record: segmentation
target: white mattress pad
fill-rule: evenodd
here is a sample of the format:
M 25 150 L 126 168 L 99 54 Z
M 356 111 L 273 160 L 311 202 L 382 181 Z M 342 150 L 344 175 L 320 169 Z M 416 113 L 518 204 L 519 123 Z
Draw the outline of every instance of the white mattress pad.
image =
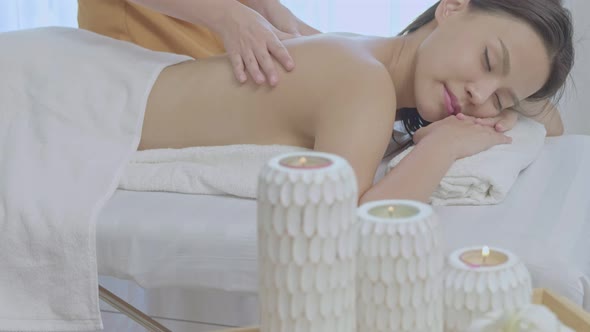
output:
M 224 196 L 194 195 L 157 192 L 133 192 L 119 190 L 108 202 L 99 217 L 97 225 L 97 246 L 99 274 L 135 281 L 144 288 L 177 287 L 215 289 L 252 293 L 257 292 L 256 201 Z M 590 136 L 572 136 L 548 138 L 540 155 L 530 167 L 522 172 L 503 204 L 488 206 L 445 206 L 434 208 L 441 219 L 447 252 L 459 247 L 477 245 L 497 246 L 512 251 L 524 261 L 532 275 L 535 286 L 550 288 L 566 296 L 590 310 L 590 289 L 584 289 L 590 279 L 590 172 Z M 383 175 L 385 160 L 376 177 Z

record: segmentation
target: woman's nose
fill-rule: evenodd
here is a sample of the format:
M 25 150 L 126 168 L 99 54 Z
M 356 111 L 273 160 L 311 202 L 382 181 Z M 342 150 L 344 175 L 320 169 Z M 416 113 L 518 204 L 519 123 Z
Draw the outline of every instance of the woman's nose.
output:
M 477 117 L 484 118 L 496 116 L 498 112 L 492 99 L 497 88 L 497 84 L 490 81 L 481 81 L 476 83 L 470 83 L 466 85 L 466 93 L 468 97 L 468 103 L 467 107 L 469 115 Z
M 485 104 L 488 100 L 493 94 L 496 89 L 496 84 L 492 81 L 483 81 L 467 83 L 465 87 L 467 96 L 468 96 L 468 101 L 476 107 Z

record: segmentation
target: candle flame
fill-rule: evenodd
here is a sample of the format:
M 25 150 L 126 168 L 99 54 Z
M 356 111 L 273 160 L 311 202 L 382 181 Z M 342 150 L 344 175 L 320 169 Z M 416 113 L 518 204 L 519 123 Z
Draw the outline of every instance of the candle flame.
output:
M 490 254 L 490 250 L 488 246 L 484 246 L 482 250 L 482 256 L 484 257 L 488 257 Z
M 301 157 L 299 160 L 299 164 L 302 165 L 306 164 L 307 160 L 305 157 Z
M 389 206 L 388 209 L 388 211 L 390 214 L 394 212 L 395 208 L 393 206 Z

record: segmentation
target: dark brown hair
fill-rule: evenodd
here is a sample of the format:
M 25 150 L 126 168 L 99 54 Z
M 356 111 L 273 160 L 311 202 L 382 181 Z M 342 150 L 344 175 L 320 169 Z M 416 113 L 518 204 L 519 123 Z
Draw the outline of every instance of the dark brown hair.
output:
M 527 99 L 533 101 L 553 98 L 557 100 L 562 96 L 564 85 L 574 63 L 573 29 L 570 11 L 563 7 L 561 0 L 470 0 L 469 9 L 475 11 L 481 11 L 507 14 L 513 17 L 523 20 L 531 26 L 543 40 L 552 62 L 549 78 L 543 87 Z M 421 118 L 415 108 L 406 108 L 398 110 L 400 118 L 406 130 L 411 135 L 421 127 L 431 124 Z M 438 1 L 417 18 L 398 35 L 410 34 L 435 19 L 435 12 L 440 2 Z

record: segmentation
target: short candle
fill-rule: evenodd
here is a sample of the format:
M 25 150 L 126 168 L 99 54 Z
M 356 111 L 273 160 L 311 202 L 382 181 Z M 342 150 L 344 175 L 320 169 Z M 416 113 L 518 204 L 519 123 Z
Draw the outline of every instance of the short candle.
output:
M 439 222 L 431 206 L 417 201 L 407 200 L 381 200 L 362 204 L 357 211 L 360 227 L 359 246 L 357 258 L 357 287 L 356 291 L 357 319 L 357 331 L 368 332 L 392 331 L 405 332 L 443 332 L 443 274 L 444 260 Z
M 465 252 L 460 255 L 460 260 L 465 264 L 471 267 L 491 267 L 501 265 L 508 261 L 508 256 L 502 252 L 491 250 L 485 245 L 482 250 L 470 250 Z
M 311 156 L 291 156 L 280 160 L 279 163 L 282 166 L 290 168 L 301 169 L 316 169 L 328 167 L 332 165 L 332 160 L 323 157 Z
M 488 312 L 495 311 L 519 309 L 531 302 L 532 285 L 530 275 L 524 264 L 512 252 L 499 248 L 490 248 L 486 246 L 459 248 L 449 255 L 449 264 L 444 276 L 445 288 L 444 298 L 445 302 L 445 331 L 454 332 L 466 331 L 474 319 L 480 317 Z
M 420 212 L 416 207 L 410 205 L 398 204 L 390 204 L 386 205 L 378 206 L 372 208 L 368 210 L 368 213 L 373 216 L 381 218 L 391 218 L 395 219 L 402 218 L 407 218 L 415 216 Z

